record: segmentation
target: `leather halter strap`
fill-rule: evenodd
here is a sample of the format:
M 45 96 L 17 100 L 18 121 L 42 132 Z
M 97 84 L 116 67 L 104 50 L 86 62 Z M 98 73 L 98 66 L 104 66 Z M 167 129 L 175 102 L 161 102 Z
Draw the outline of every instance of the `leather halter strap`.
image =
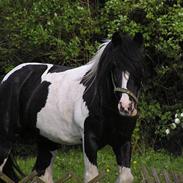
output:
M 114 92 L 118 92 L 125 93 L 132 97 L 135 102 L 138 103 L 138 98 L 129 90 L 124 88 L 116 87 L 114 80 L 114 77 L 112 71 L 111 73 L 111 77 L 114 89 Z

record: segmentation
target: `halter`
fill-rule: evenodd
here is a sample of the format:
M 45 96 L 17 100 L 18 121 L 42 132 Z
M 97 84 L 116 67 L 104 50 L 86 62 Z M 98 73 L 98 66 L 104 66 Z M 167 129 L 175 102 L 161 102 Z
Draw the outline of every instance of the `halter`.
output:
M 138 103 L 138 98 L 129 90 L 124 88 L 116 87 L 114 80 L 114 77 L 112 71 L 111 73 L 111 77 L 114 89 L 114 93 L 117 92 L 125 93 L 132 97 L 135 102 Z

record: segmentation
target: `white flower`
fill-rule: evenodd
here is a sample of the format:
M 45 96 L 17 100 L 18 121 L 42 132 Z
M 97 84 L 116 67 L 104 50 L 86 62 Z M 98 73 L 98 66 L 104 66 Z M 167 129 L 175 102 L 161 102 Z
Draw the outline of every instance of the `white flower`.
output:
M 54 16 L 57 17 L 57 13 L 55 11 Z
M 170 133 L 170 129 L 166 129 L 166 131 L 165 131 L 167 135 Z
M 84 8 L 80 6 L 77 6 L 78 11 L 79 10 L 83 10 Z
M 176 124 L 174 123 L 172 123 L 171 126 L 172 129 L 175 129 L 176 128 Z
M 175 118 L 179 117 L 178 116 L 177 112 L 175 115 Z
M 179 124 L 180 122 L 180 120 L 181 119 L 177 118 L 174 120 L 176 124 Z
M 182 117 L 183 117 L 183 112 L 179 115 Z

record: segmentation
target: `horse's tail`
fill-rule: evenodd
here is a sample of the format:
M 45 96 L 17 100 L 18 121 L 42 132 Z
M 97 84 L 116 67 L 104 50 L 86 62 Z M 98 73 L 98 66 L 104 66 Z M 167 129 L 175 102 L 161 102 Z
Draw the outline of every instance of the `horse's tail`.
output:
M 25 175 L 20 169 L 20 168 L 17 163 L 14 156 L 13 157 L 13 153 L 11 153 L 8 158 L 3 168 L 3 173 L 4 173 L 11 179 L 15 182 L 18 182 L 20 179 L 21 178 L 25 176 Z

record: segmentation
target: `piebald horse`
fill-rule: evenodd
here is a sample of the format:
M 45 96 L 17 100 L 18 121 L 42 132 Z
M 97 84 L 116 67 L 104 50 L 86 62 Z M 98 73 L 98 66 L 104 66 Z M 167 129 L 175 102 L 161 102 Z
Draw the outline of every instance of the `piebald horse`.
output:
M 53 182 L 52 177 L 52 166 L 56 151 L 60 144 L 72 145 L 77 144 L 83 144 L 83 149 L 85 170 L 84 177 L 84 183 L 88 182 L 98 175 L 97 162 L 97 151 L 106 145 L 110 145 L 114 151 L 119 169 L 119 173 L 116 183 L 130 183 L 134 180 L 130 169 L 131 149 L 131 138 L 138 114 L 137 109 L 139 91 L 141 84 L 143 69 L 142 65 L 143 53 L 143 38 L 141 33 L 137 33 L 132 39 L 128 34 L 116 32 L 113 35 L 111 40 L 103 44 L 90 62 L 86 64 L 76 68 L 40 63 L 26 63 L 19 65 L 9 72 L 0 83 L 0 171 L 4 173 L 17 182 L 17 178 L 14 173 L 11 158 L 13 145 L 16 141 L 17 137 L 35 139 L 37 144 L 38 150 L 37 160 L 33 169 L 37 171 L 41 179 L 48 183 Z

